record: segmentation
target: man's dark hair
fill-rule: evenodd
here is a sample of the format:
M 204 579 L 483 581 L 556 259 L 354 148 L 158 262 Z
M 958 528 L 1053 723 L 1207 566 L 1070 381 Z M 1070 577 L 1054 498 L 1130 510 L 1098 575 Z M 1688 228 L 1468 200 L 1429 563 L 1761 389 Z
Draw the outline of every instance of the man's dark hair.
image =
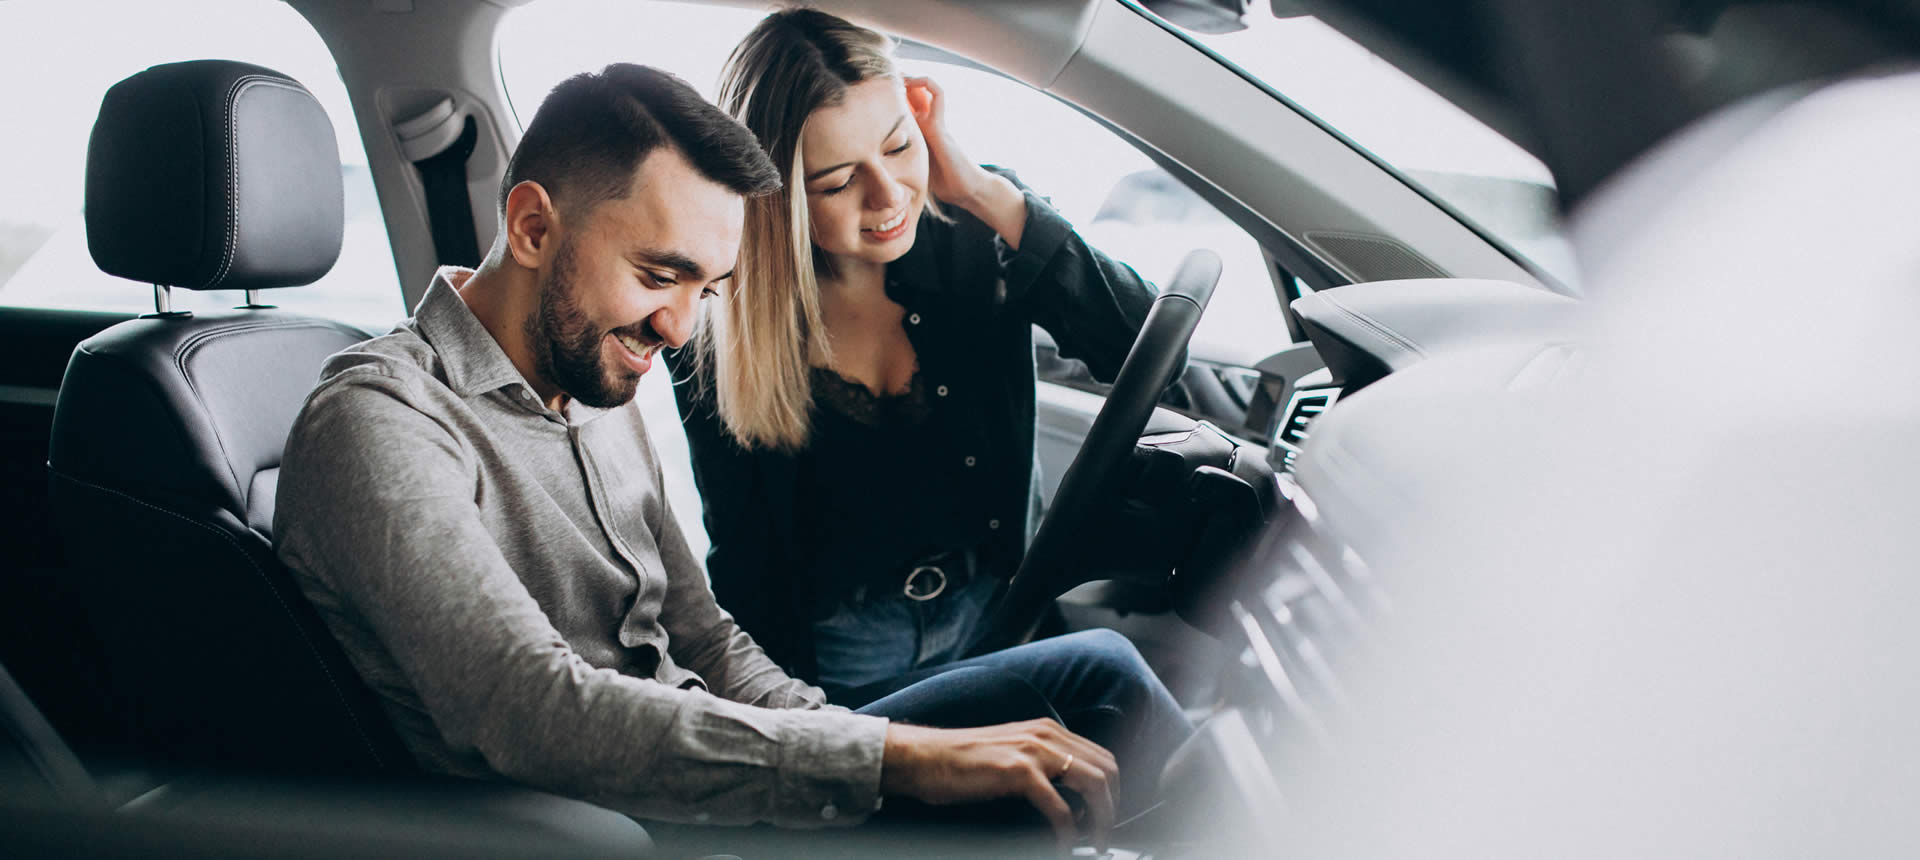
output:
M 780 188 L 780 176 L 752 133 L 674 74 L 635 64 L 613 64 L 598 72 L 577 74 L 556 86 L 538 108 L 506 170 L 498 200 L 499 212 L 504 215 L 508 193 L 521 181 L 537 181 L 560 205 L 588 210 L 602 202 L 625 197 L 630 192 L 635 170 L 646 156 L 659 147 L 670 146 L 681 152 L 701 175 L 749 198 L 770 193 Z

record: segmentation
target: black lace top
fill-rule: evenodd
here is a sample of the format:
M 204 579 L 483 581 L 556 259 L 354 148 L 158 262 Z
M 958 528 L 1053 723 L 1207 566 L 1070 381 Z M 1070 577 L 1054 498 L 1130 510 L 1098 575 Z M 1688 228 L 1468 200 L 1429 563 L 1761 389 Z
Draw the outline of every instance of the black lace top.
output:
M 815 367 L 811 374 L 816 405 L 820 408 L 833 411 L 862 424 L 873 426 L 912 426 L 924 422 L 933 413 L 921 374 L 916 367 L 906 391 L 886 394 L 876 394 L 864 384 L 847 378 L 828 368 Z

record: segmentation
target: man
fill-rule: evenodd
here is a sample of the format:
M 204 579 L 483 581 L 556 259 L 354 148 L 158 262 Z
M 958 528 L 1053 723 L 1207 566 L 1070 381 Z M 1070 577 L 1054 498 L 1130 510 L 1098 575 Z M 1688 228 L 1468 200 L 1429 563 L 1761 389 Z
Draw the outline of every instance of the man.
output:
M 1045 718 L 984 726 L 1005 715 L 1036 716 L 1048 707 L 1017 709 L 1020 682 L 1000 670 L 973 666 L 915 686 L 855 713 L 826 705 L 823 693 L 780 672 L 717 605 L 674 520 L 633 394 L 661 348 L 684 344 L 701 298 L 725 293 L 742 231 L 745 197 L 777 189 L 779 178 L 752 135 L 671 74 L 619 64 L 560 84 L 531 121 L 503 181 L 498 238 L 478 271 L 442 269 L 408 323 L 331 359 L 294 429 L 283 465 L 275 527 L 279 550 L 424 767 L 435 772 L 518 781 L 645 817 L 699 822 L 816 825 L 864 820 L 886 794 L 945 804 L 1024 796 L 1066 837 L 1074 824 L 1058 785 L 1084 796 L 1097 837 L 1112 823 L 1115 761 L 1109 751 Z M 932 722 L 957 705 L 977 712 L 948 722 L 984 727 L 944 730 L 885 718 Z

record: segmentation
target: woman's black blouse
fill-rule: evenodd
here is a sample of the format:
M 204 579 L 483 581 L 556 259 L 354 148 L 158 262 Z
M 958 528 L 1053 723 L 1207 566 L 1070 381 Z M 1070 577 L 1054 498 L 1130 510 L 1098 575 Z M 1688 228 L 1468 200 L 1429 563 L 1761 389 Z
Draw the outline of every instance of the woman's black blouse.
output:
M 887 268 L 886 294 L 905 309 L 904 325 L 919 362 L 917 381 L 930 408 L 923 421 L 862 422 L 822 405 L 820 376 L 816 373 L 813 439 L 798 453 L 745 449 L 727 435 L 713 408 L 709 380 L 689 377 L 693 362 L 669 354 L 709 536 L 708 572 L 717 600 L 773 659 L 798 678 L 816 678 L 810 626 L 818 615 L 867 579 L 906 574 L 904 555 L 973 547 L 983 570 L 1009 577 L 1025 549 L 1035 484 L 1035 363 L 1031 328 L 1036 323 L 1053 335 L 1062 356 L 1082 359 L 1096 378 L 1109 381 L 1117 374 L 1149 309 L 1156 290 L 1130 268 L 1091 248 L 1045 200 L 1024 187 L 1028 213 L 1020 249 L 1013 253 L 987 225 L 956 207 L 947 207 L 952 224 L 922 215 L 914 247 Z M 899 477 L 891 492 L 863 493 L 835 482 L 839 475 L 864 488 L 891 474 Z M 897 540 L 903 518 L 912 526 L 911 537 Z M 929 540 L 955 546 L 919 546 Z

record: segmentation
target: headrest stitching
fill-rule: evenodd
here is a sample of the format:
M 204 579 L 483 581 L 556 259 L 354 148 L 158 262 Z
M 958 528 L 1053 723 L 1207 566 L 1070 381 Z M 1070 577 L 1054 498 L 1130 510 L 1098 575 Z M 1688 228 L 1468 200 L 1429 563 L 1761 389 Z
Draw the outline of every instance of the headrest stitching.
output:
M 281 83 L 277 78 L 261 75 L 246 75 L 236 80 L 227 93 L 223 104 L 227 143 L 226 150 L 227 168 L 229 179 L 227 186 L 227 239 L 225 252 L 219 271 L 199 289 L 214 289 L 224 281 L 237 254 L 238 208 L 237 195 L 238 174 L 237 165 L 238 147 L 236 113 L 235 108 L 239 92 L 250 84 L 268 82 Z
M 237 207 L 237 197 L 234 187 L 237 183 L 237 159 L 235 155 L 237 140 L 234 105 L 240 88 L 254 76 L 243 76 L 232 84 L 222 103 L 224 115 L 226 138 L 225 156 L 228 175 L 226 217 L 227 225 L 226 244 L 221 266 L 204 286 L 211 287 L 223 281 L 237 252 L 237 237 L 235 211 Z

